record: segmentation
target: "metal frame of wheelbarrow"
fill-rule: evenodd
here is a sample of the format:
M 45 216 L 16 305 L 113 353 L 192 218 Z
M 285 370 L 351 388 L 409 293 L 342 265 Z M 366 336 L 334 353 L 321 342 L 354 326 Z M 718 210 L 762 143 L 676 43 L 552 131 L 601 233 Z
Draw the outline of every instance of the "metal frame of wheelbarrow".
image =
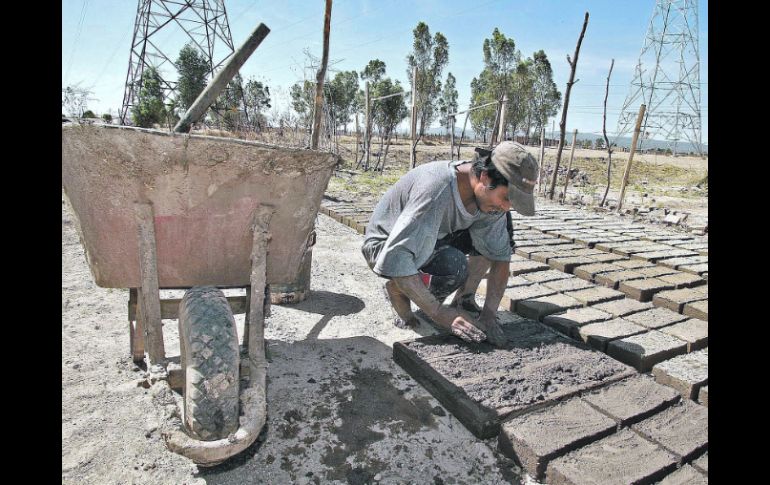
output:
M 266 421 L 266 382 L 267 362 L 265 354 L 264 326 L 266 295 L 267 249 L 270 238 L 269 223 L 276 208 L 266 205 L 261 205 L 255 209 L 251 228 L 253 236 L 250 282 L 245 303 L 244 345 L 247 349 L 249 376 L 249 384 L 240 394 L 241 417 L 238 430 L 226 438 L 213 441 L 204 441 L 192 438 L 180 428 L 163 434 L 167 447 L 171 450 L 189 458 L 198 465 L 207 466 L 215 465 L 241 452 L 255 441 Z M 167 386 L 171 392 L 173 377 L 169 375 L 163 340 L 160 290 L 158 285 L 157 260 L 152 204 L 136 204 L 135 209 L 139 230 L 140 265 L 141 287 L 130 290 L 129 309 L 129 324 L 131 331 L 131 352 L 135 362 L 143 360 L 145 341 L 147 345 L 148 369 L 157 377 L 156 385 Z M 136 319 L 136 328 L 131 320 L 133 315 Z M 130 311 L 135 304 L 135 315 Z

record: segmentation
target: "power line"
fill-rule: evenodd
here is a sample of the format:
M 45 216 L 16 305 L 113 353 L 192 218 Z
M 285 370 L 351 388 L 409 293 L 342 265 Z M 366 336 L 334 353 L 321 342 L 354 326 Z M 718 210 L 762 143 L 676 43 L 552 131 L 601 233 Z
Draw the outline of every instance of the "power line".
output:
M 65 72 L 65 85 L 68 80 L 69 73 L 77 46 L 82 29 L 82 27 L 85 16 L 88 0 L 83 0 L 80 16 L 76 32 L 75 38 L 69 60 L 67 69 Z

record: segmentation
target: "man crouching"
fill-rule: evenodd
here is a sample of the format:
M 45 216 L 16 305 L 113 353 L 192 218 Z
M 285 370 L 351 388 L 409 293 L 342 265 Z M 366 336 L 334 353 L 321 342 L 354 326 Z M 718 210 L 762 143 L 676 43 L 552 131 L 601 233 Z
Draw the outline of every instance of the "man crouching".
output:
M 534 158 L 519 143 L 504 141 L 492 151 L 477 149 L 473 161 L 438 161 L 424 164 L 410 171 L 387 191 L 377 205 L 366 229 L 362 252 L 370 268 L 378 275 L 389 280 L 385 284 L 387 295 L 397 315 L 396 324 L 400 326 L 416 326 L 418 322 L 411 309 L 411 300 L 437 324 L 463 340 L 479 342 L 487 339 L 495 345 L 503 345 L 506 340 L 495 315 L 506 286 L 513 245 L 513 232 L 509 209 L 513 209 L 524 215 L 534 215 L 534 189 L 538 166 Z M 484 308 L 479 308 L 475 301 L 475 293 L 480 281 L 488 271 L 488 278 Z M 479 315 L 475 320 L 462 315 L 457 308 Z M 443 306 L 443 300 L 456 290 L 455 296 L 449 306 Z

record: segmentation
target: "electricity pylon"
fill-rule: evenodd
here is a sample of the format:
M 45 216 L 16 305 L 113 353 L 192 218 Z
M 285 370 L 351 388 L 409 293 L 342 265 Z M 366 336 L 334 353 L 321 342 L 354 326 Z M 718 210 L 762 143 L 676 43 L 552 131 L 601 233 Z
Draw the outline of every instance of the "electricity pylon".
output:
M 226 11 L 223 0 L 186 0 L 182 2 L 175 0 L 139 0 L 138 5 L 122 107 L 120 113 L 121 124 L 126 124 L 130 119 L 130 111 L 136 100 L 143 72 L 149 66 L 155 67 L 160 75 L 165 104 L 169 104 L 176 98 L 176 70 L 174 62 L 184 44 L 191 42 L 208 61 L 211 68 L 211 78 L 233 53 L 234 49 Z
M 640 104 L 646 104 L 646 112 L 643 120 L 637 149 L 641 150 L 643 140 L 656 137 L 664 139 L 675 155 L 679 141 L 690 142 L 702 156 L 701 131 L 700 86 L 697 0 L 657 0 L 628 94 L 624 102 L 618 122 L 617 138 L 629 133 L 634 129 Z

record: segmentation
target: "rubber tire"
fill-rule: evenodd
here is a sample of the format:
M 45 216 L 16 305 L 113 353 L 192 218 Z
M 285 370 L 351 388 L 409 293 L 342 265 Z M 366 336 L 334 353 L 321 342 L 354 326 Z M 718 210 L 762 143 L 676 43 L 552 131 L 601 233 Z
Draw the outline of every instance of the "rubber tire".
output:
M 179 325 L 181 364 L 184 374 L 184 423 L 188 433 L 193 438 L 205 441 L 211 441 L 225 438 L 239 428 L 239 377 L 240 355 L 236 326 L 232 311 L 222 291 L 210 285 L 188 289 L 179 306 Z

